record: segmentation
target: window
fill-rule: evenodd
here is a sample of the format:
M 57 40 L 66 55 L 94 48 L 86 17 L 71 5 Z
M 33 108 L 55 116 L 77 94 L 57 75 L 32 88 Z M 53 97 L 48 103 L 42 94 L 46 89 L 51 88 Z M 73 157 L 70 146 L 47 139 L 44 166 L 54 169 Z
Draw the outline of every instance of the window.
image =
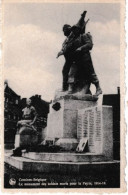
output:
M 18 104 L 18 100 L 16 100 L 16 104 Z

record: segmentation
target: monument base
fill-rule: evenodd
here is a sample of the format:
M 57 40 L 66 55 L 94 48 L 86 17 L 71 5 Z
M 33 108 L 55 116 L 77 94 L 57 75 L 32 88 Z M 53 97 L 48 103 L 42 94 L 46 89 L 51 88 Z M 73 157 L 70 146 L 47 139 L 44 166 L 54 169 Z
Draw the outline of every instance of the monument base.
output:
M 32 128 L 24 126 L 23 127 L 22 126 L 17 134 L 16 133 L 15 140 L 15 148 L 21 147 L 32 146 L 38 143 L 38 138 L 37 131 L 32 129 Z
M 20 147 L 32 146 L 37 144 L 38 142 L 38 136 L 36 135 L 24 135 L 16 134 L 15 141 L 15 148 Z
M 46 160 L 41 161 L 29 159 L 30 158 L 18 157 L 14 157 L 7 154 L 5 156 L 5 163 L 17 169 L 26 173 L 28 172 L 31 173 L 47 173 L 70 174 L 71 176 L 71 172 L 73 174 L 82 174 L 86 175 L 89 170 L 89 177 L 90 175 L 90 171 L 98 174 L 101 170 L 106 173 L 108 169 L 111 174 L 111 170 L 114 171 L 115 169 L 115 175 L 117 172 L 117 167 L 119 171 L 120 163 L 119 161 L 112 161 L 88 162 L 72 162 L 68 161 L 62 162 L 56 160 L 56 162 L 54 161 L 49 160 L 45 161 Z M 68 157 L 71 155 L 70 153 Z
M 101 162 L 103 161 L 106 162 L 111 160 L 105 156 L 101 154 L 89 153 L 90 152 L 86 153 L 82 153 L 68 152 L 55 152 L 57 153 L 53 152 L 54 153 L 50 152 L 22 152 L 22 157 L 33 160 L 40 161 L 47 161 L 58 162 L 56 161 L 61 162 L 91 162 L 89 163 L 94 162 Z

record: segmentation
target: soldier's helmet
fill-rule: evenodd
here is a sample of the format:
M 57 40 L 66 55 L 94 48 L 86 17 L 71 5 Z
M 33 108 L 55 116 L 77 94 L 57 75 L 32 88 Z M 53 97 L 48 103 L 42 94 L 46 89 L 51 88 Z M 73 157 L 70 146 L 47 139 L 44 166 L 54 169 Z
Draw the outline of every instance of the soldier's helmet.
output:
M 65 36 L 69 36 L 71 32 L 71 26 L 67 24 L 66 23 L 63 27 L 63 31 Z
M 73 29 L 77 29 L 81 30 L 81 29 L 80 25 L 76 24 L 77 25 L 74 25 L 71 27 L 71 31 L 75 30 Z
M 71 26 L 69 24 L 65 24 L 63 27 L 63 31 L 69 29 L 71 29 Z
M 71 32 L 72 30 L 73 34 L 77 35 L 81 34 L 81 30 L 82 30 L 80 26 L 77 24 L 75 26 L 74 24 L 71 28 Z

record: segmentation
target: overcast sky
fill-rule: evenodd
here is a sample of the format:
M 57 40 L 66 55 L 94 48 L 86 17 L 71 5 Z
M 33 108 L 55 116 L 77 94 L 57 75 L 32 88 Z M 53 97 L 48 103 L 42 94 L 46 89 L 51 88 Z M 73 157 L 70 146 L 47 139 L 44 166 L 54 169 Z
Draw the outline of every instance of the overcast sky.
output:
M 117 88 L 120 84 L 119 76 L 120 66 L 120 4 L 98 4 L 88 3 L 84 4 L 78 3 L 72 4 L 66 3 L 64 4 L 60 3 L 56 4 L 46 3 L 22 3 L 14 4 L 5 4 L 4 29 L 4 53 L 5 77 L 8 81 L 10 86 L 15 92 L 23 97 L 29 97 L 36 94 L 42 95 L 43 100 L 52 100 L 56 89 L 61 88 L 62 84 L 62 70 L 64 63 L 64 57 L 62 56 L 56 60 L 56 56 L 65 38 L 62 32 L 62 28 L 65 23 L 72 25 L 76 24 L 81 14 L 84 10 L 87 10 L 86 18 L 91 19 L 87 25 L 86 32 L 90 31 L 93 37 L 94 46 L 91 52 L 94 67 L 100 81 L 104 94 L 117 93 Z M 92 86 L 92 90 L 94 91 L 94 86 Z

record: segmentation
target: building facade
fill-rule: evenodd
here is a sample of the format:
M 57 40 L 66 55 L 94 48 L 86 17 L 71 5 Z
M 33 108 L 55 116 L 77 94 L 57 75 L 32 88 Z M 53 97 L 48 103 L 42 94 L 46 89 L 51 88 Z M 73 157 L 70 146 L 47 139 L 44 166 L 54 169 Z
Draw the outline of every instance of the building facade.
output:
M 20 103 L 21 97 L 14 92 L 9 86 L 7 81 L 5 81 L 4 86 L 4 130 L 5 128 L 4 133 L 5 147 L 9 148 L 14 146 L 14 143 L 16 131 L 16 126 L 17 122 L 20 118 L 21 113 L 20 106 L 19 107 Z
M 120 158 L 120 89 L 118 86 L 117 90 L 117 94 L 107 94 L 103 96 L 103 105 L 109 105 L 113 107 L 113 152 L 114 158 L 115 160 L 119 160 Z

